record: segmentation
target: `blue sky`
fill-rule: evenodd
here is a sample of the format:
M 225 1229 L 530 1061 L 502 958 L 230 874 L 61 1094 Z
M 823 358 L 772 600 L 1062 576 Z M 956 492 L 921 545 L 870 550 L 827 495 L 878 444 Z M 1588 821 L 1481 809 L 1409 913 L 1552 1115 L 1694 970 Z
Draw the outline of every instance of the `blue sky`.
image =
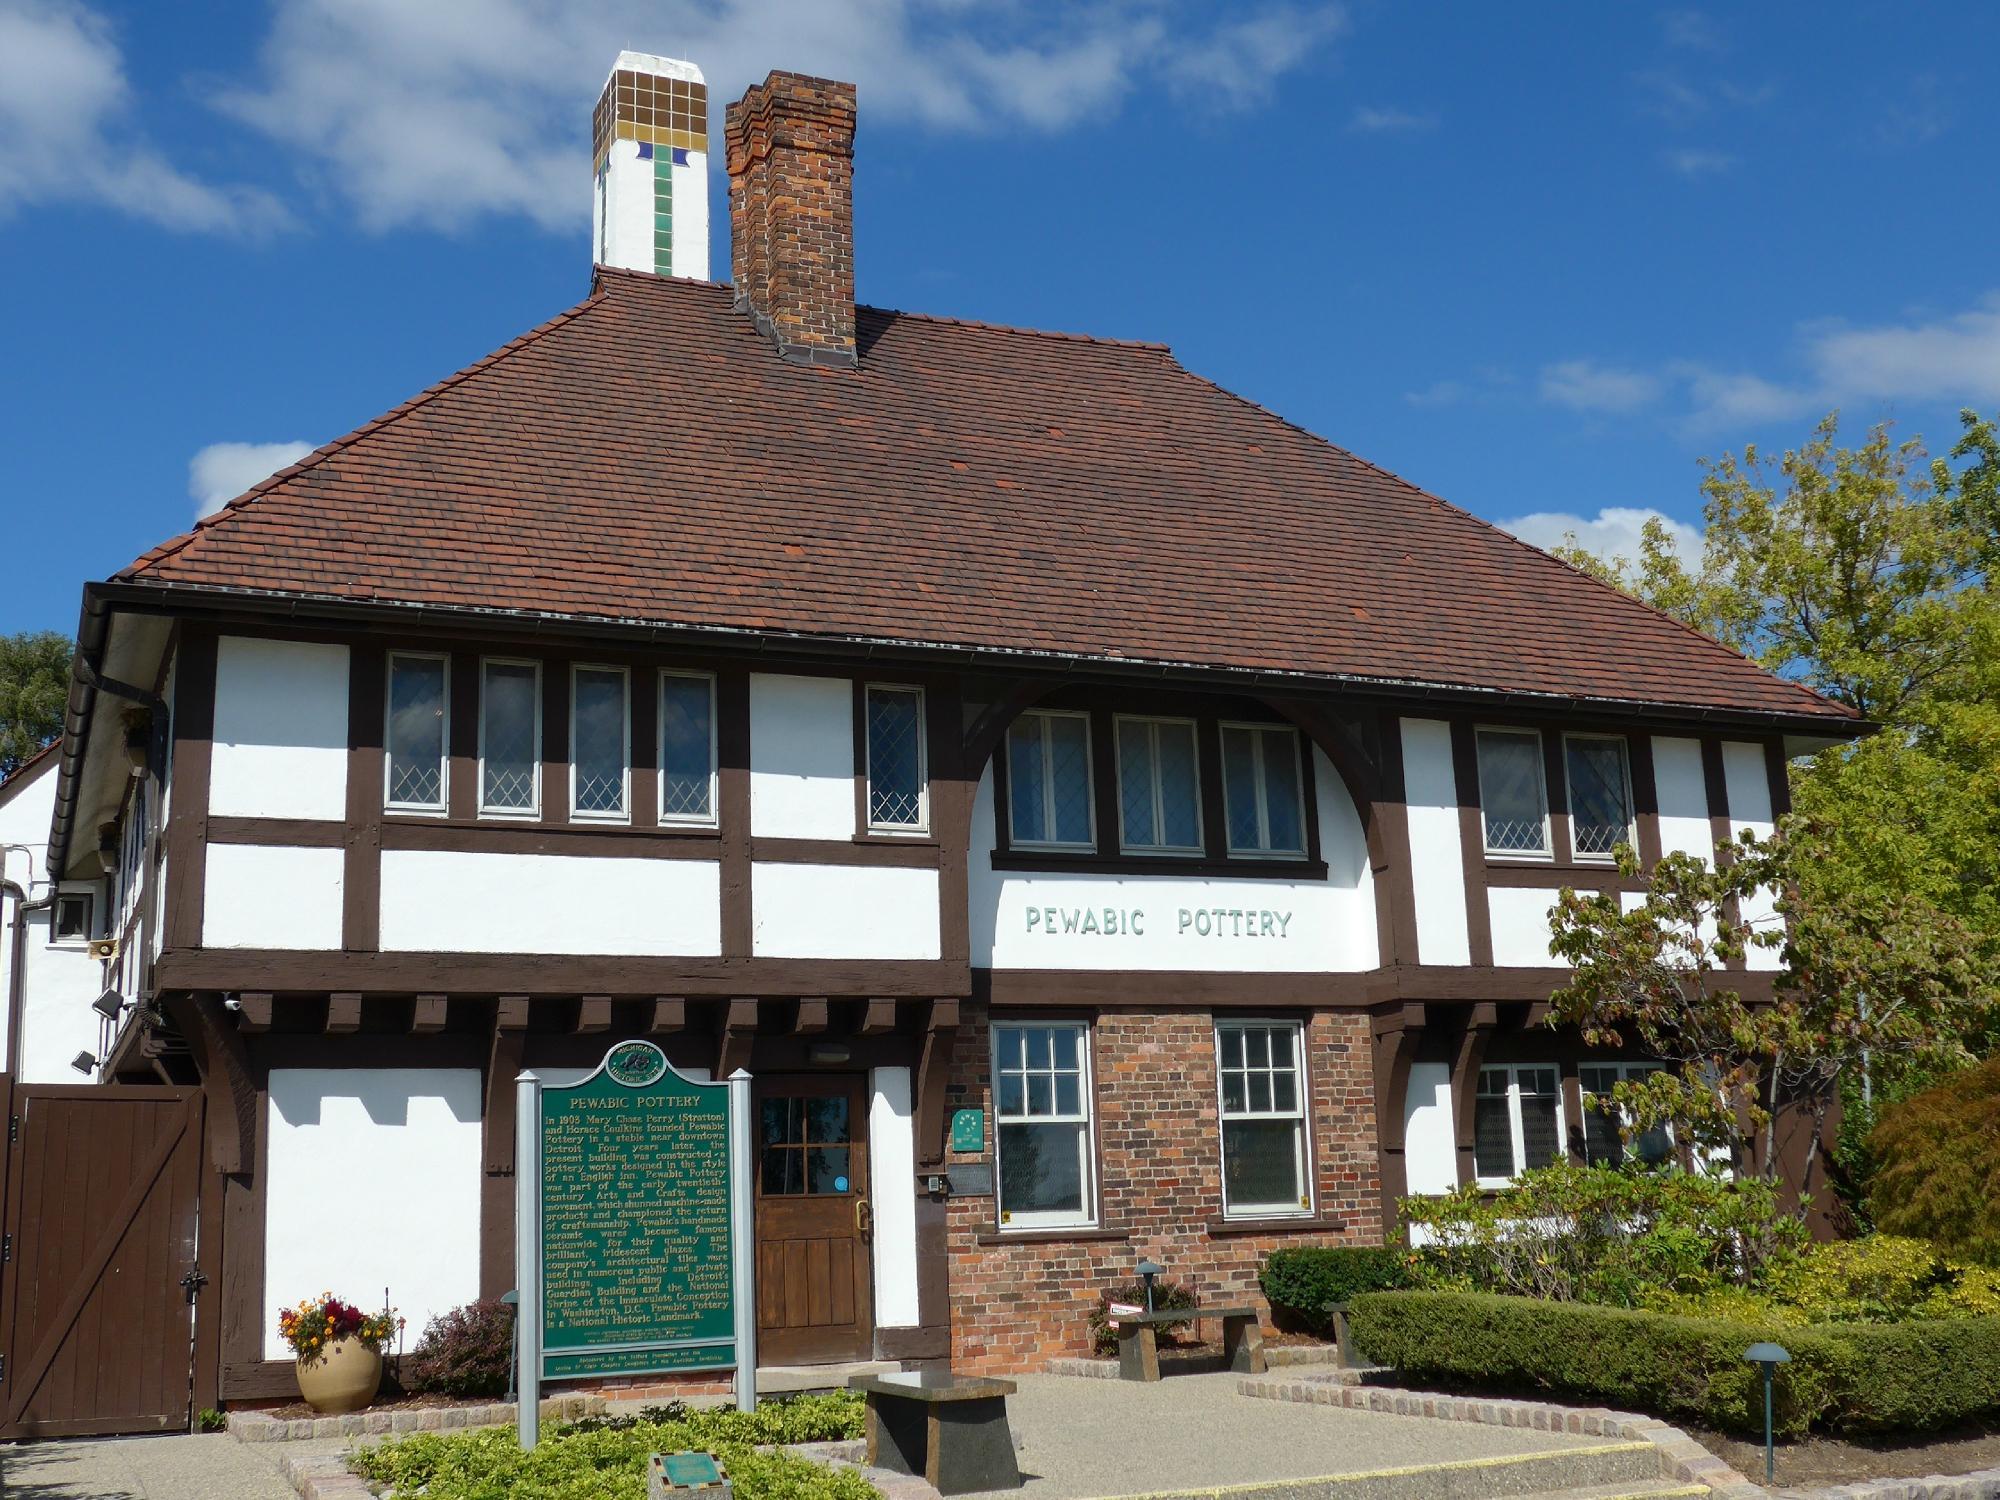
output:
M 1997 124 L 1982 68 L 2000 49 L 2000 7 L 1980 4 L 1711 7 L 1343 3 L 1204 7 L 1159 0 L 792 0 L 697 5 L 686 0 L 273 0 L 159 5 L 0 0 L 0 630 L 74 627 L 81 587 L 191 522 L 201 492 L 242 488 L 297 444 L 335 438 L 587 293 L 590 105 L 619 46 L 691 55 L 723 100 L 774 66 L 858 81 L 857 267 L 863 301 L 985 320 L 1169 341 L 1187 366 L 1479 513 L 1551 541 L 1570 523 L 1615 549 L 1645 510 L 1698 517 L 1698 455 L 1797 443 L 1827 408 L 1948 446 L 1961 405 L 2000 410 L 2000 199 L 1991 186 Z

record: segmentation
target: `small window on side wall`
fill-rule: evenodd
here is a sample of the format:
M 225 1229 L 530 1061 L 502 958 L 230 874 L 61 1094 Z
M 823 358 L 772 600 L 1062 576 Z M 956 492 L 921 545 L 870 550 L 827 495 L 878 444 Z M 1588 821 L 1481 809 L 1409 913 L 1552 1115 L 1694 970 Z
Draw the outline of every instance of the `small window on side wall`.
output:
M 999 1224 L 1011 1228 L 1088 1225 L 1094 1221 L 1091 1091 L 1087 1027 L 1076 1023 L 995 1025 L 992 1032 Z
M 385 807 L 397 811 L 442 812 L 446 809 L 448 717 L 448 662 L 443 656 L 396 652 L 389 654 L 385 736 Z
M 898 832 L 920 832 L 927 828 L 923 698 L 922 689 L 870 685 L 865 693 L 867 814 L 870 830 Z
M 94 935 L 94 896 L 89 892 L 64 892 L 57 895 L 52 913 L 49 941 L 54 944 L 86 944 Z
M 1507 856 L 1546 856 L 1550 853 L 1545 774 L 1540 733 L 1530 730 L 1480 728 L 1476 734 L 1480 792 L 1487 854 Z
M 533 817 L 539 813 L 541 738 L 540 669 L 536 662 L 487 660 L 482 663 L 479 742 L 480 748 L 481 812 L 502 816 Z
M 659 808 L 662 823 L 713 825 L 716 820 L 715 678 L 704 674 L 663 672 L 660 681 L 660 714 L 661 780 Z
M 1070 711 L 1029 711 L 1017 718 L 1008 732 L 1007 782 L 1010 844 L 1016 847 L 1090 849 L 1094 843 L 1089 715 Z
M 1229 852 L 1233 855 L 1259 857 L 1304 856 L 1306 847 L 1299 743 L 1296 731 L 1284 726 L 1225 723 L 1221 726 L 1223 772 Z
M 1579 860 L 1610 860 L 1619 844 L 1632 842 L 1633 813 L 1626 740 L 1617 736 L 1568 734 L 1564 738 L 1565 766 L 1575 854 Z
M 1308 1212 L 1311 1208 L 1301 1027 L 1297 1023 L 1225 1022 L 1216 1026 L 1224 1204 L 1225 1215 L 1260 1217 Z
M 572 672 L 571 733 L 571 813 L 578 819 L 617 821 L 629 817 L 629 783 L 630 749 L 628 675 L 622 667 L 577 666 Z
M 1115 722 L 1118 770 L 1121 847 L 1127 852 L 1154 854 L 1201 854 L 1203 850 L 1196 727 L 1193 720 L 1120 717 Z

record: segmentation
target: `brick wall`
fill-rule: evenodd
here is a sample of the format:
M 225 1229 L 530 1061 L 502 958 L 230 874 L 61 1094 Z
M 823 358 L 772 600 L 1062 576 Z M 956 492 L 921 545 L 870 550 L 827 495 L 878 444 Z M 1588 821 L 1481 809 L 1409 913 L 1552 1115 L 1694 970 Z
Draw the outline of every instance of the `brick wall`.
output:
M 1054 1235 L 997 1243 L 993 1198 L 957 1198 L 949 1204 L 947 1229 L 952 1359 L 957 1368 L 994 1374 L 1034 1369 L 1051 1358 L 1089 1352 L 1088 1314 L 1102 1287 L 1132 1280 L 1132 1266 L 1149 1255 L 1210 1304 L 1262 1301 L 1255 1278 L 1263 1256 L 1274 1247 L 1307 1244 L 1377 1244 L 1382 1240 L 1367 1017 L 1349 1012 L 1316 1012 L 1307 1023 L 1306 1046 L 1318 1215 L 1340 1221 L 1338 1227 L 1267 1234 L 1213 1234 L 1208 1226 L 1223 1216 L 1213 1020 L 1207 1012 L 1153 1013 L 1121 1011 L 1100 1013 L 1094 1025 L 1095 1105 L 1099 1160 L 1099 1224 L 1114 1236 Z M 987 1110 L 988 1160 L 995 1129 L 989 1092 L 990 1050 L 985 1008 L 966 1006 L 953 1060 L 950 1106 Z

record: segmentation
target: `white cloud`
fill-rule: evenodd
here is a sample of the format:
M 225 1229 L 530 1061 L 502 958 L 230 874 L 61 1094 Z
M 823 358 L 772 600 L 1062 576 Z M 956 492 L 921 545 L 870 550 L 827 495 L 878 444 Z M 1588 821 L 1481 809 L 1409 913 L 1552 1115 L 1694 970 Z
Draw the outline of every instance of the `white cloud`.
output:
M 1020 0 L 986 8 L 958 0 L 476 0 L 275 0 L 275 21 L 261 48 L 257 82 L 221 94 L 218 106 L 272 138 L 353 204 L 362 225 L 376 230 L 409 224 L 457 229 L 487 214 L 519 214 L 549 228 L 572 229 L 589 211 L 584 141 L 590 110 L 616 52 L 624 47 L 688 57 L 701 64 L 710 86 L 712 136 L 722 129 L 722 105 L 775 66 L 850 80 L 859 86 L 863 122 L 905 121 L 944 128 L 1049 131 L 1114 110 L 1127 93 L 1152 80 L 1196 107 L 1254 103 L 1278 78 L 1306 66 L 1347 24 L 1339 4 L 1274 4 L 1219 23 L 1192 0 Z
M 1661 394 L 1662 382 L 1654 375 L 1644 371 L 1601 364 L 1587 359 L 1572 359 L 1545 366 L 1540 373 L 1539 392 L 1543 399 L 1578 410 L 1621 413 L 1634 411 L 1653 403 Z
M 1414 112 L 1392 107 L 1359 106 L 1353 113 L 1348 127 L 1351 132 L 1366 134 L 1417 134 L 1436 128 L 1439 122 L 1435 115 L 1427 112 Z
M 1569 541 L 1607 560 L 1622 558 L 1631 563 L 1639 558 L 1642 528 L 1649 519 L 1663 522 L 1677 554 L 1687 562 L 1700 555 L 1701 539 L 1698 530 L 1653 508 L 1629 507 L 1604 507 L 1593 518 L 1566 512 L 1537 512 L 1498 522 L 1501 527 L 1524 540 L 1546 550 Z
M 132 98 L 117 40 L 103 18 L 76 0 L 0 0 L 0 217 L 25 204 L 66 201 L 96 203 L 181 231 L 264 233 L 283 226 L 288 215 L 270 195 L 251 188 L 207 183 L 182 172 L 129 128 Z
M 1668 46 L 1680 49 L 1719 53 L 1727 50 L 1727 43 L 1720 29 L 1713 19 L 1698 10 L 1688 9 L 1673 9 L 1662 12 L 1658 18 L 1664 39 Z
M 189 462 L 189 495 L 196 502 L 198 519 L 212 514 L 252 486 L 310 453 L 316 445 L 305 442 L 250 443 L 219 442 L 200 449 Z
M 1714 175 L 1730 170 L 1737 165 L 1738 159 L 1734 154 L 1718 150 L 1695 148 L 1673 148 L 1661 152 L 1662 163 L 1670 170 L 1681 176 L 1693 179 Z
M 1990 293 L 1964 312 L 1922 321 L 1857 328 L 1835 325 L 1818 328 L 1808 342 L 1808 362 L 1822 384 L 1852 396 L 1882 399 L 1932 399 L 1980 405 L 2000 404 L 2000 292 Z

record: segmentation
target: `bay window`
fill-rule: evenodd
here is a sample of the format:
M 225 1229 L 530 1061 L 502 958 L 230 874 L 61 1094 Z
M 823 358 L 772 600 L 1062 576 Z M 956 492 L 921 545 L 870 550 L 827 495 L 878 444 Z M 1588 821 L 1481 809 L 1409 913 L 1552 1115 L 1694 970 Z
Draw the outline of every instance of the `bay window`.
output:
M 1088 1030 L 1082 1023 L 1012 1024 L 994 1025 L 992 1032 L 998 1223 L 1005 1227 L 1080 1226 L 1095 1222 Z
M 1486 1187 L 1503 1185 L 1526 1170 L 1548 1166 L 1561 1159 L 1565 1146 L 1559 1071 L 1553 1064 L 1511 1064 L 1482 1067 L 1478 1078 L 1474 1117 L 1474 1155 L 1477 1180 Z
M 1307 1213 L 1312 1207 L 1306 1121 L 1302 1027 L 1296 1023 L 1227 1021 L 1216 1026 L 1224 1215 L 1261 1216 Z

